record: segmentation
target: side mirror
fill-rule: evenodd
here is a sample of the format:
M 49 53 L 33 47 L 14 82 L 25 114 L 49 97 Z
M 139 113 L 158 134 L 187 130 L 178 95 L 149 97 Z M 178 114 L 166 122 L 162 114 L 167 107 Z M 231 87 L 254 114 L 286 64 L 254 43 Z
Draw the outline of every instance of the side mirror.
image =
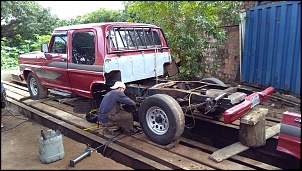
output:
M 40 48 L 41 52 L 48 52 L 48 44 L 41 44 Z

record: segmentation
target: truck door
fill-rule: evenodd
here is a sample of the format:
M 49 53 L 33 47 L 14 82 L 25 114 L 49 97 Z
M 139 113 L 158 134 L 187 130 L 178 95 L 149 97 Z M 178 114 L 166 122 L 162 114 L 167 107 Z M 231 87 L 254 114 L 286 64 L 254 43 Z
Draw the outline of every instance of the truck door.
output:
M 82 29 L 71 31 L 71 45 L 71 50 L 70 54 L 71 59 L 69 59 L 68 64 L 68 73 L 71 84 L 72 90 L 73 93 L 78 94 L 85 97 L 93 97 L 90 90 L 93 83 L 98 81 L 102 81 L 103 77 L 102 66 L 98 65 L 94 65 L 96 60 L 96 30 L 90 28 Z
M 51 87 L 57 88 L 71 92 L 70 83 L 67 73 L 67 32 L 65 31 L 61 33 L 53 33 L 52 36 L 49 46 L 49 52 L 45 54 L 47 59 L 44 64 L 41 71 L 43 76 L 41 79 L 42 82 L 47 85 Z

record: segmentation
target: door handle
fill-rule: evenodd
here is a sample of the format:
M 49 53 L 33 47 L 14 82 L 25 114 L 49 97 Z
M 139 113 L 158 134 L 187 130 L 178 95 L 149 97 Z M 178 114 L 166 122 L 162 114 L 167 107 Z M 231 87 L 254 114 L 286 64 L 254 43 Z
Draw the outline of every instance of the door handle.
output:
M 61 58 L 61 59 L 64 63 L 66 60 L 66 58 Z
M 301 119 L 297 118 L 295 118 L 295 123 L 300 123 L 301 125 Z

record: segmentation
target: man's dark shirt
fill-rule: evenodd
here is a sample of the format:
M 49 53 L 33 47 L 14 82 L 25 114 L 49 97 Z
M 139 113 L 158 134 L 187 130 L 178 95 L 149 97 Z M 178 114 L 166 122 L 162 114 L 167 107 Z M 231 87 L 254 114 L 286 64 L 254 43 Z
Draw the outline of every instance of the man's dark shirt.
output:
M 125 95 L 124 93 L 117 90 L 113 90 L 111 91 L 106 93 L 100 105 L 98 112 L 98 120 L 103 123 L 106 123 L 110 121 L 108 121 L 106 116 L 101 114 L 106 114 L 111 110 L 117 105 L 119 105 L 119 103 L 124 104 L 131 105 L 135 105 L 135 102 Z

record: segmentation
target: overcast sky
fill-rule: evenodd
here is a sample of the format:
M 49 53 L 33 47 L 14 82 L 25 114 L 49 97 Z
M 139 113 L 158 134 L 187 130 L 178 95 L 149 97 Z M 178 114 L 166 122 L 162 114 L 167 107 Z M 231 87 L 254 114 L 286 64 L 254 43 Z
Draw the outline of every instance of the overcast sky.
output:
M 51 9 L 51 13 L 56 15 L 61 19 L 67 19 L 74 18 L 79 15 L 83 15 L 86 13 L 98 10 L 98 9 L 103 8 L 115 10 L 121 10 L 124 8 L 122 4 L 122 1 L 35 1 L 44 7 L 50 7 Z

